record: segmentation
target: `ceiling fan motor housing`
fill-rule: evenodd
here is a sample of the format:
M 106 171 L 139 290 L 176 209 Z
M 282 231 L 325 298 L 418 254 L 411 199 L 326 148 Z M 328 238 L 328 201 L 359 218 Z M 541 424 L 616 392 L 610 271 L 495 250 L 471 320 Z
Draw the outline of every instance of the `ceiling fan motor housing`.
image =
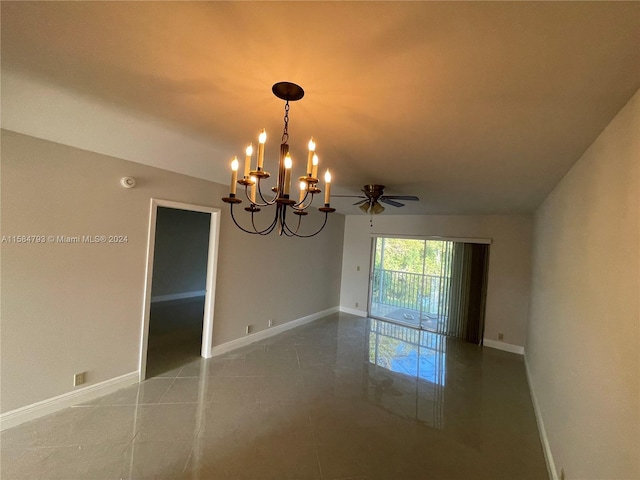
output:
M 385 186 L 383 185 L 378 185 L 374 184 L 372 185 L 364 185 L 364 186 L 362 191 L 370 198 L 375 201 L 381 196 L 383 195 Z

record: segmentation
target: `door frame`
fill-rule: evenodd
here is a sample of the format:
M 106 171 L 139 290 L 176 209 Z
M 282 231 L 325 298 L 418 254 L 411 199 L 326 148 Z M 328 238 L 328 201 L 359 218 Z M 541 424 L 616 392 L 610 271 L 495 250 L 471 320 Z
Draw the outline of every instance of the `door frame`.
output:
M 139 381 L 145 380 L 146 374 L 149 333 L 151 300 L 157 217 L 158 207 L 164 207 L 210 214 L 210 223 L 206 280 L 205 306 L 204 310 L 201 354 L 202 358 L 212 358 L 212 351 L 213 329 L 217 267 L 221 210 L 220 208 L 184 203 L 160 199 L 151 198 L 148 231 L 147 254 L 142 321 L 140 342 L 139 371 Z

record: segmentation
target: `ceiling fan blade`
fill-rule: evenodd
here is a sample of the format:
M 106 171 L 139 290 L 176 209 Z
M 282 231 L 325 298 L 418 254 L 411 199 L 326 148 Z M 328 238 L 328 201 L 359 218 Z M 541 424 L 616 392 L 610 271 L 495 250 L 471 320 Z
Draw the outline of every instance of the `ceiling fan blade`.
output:
M 409 196 L 395 195 L 391 195 L 389 196 L 384 196 L 381 198 L 388 199 L 406 200 L 411 201 L 419 201 L 419 197 L 415 196 Z
M 400 207 L 404 206 L 404 204 L 391 200 L 387 197 L 382 197 L 379 199 L 379 203 L 380 202 L 391 205 L 396 207 Z
M 333 195 L 332 193 L 331 198 L 339 197 L 346 198 L 368 198 L 363 195 Z
M 358 205 L 368 202 L 368 199 L 363 199 L 365 200 L 361 200 L 353 204 L 354 205 Z

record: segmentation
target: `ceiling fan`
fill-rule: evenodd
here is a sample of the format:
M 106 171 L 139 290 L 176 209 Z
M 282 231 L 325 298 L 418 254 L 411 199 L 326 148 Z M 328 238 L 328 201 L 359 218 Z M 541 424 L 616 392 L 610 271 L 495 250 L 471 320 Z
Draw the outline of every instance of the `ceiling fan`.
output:
M 375 184 L 373 185 L 364 185 L 362 190 L 365 195 L 333 195 L 336 197 L 346 197 L 359 198 L 363 199 L 353 204 L 356 205 L 360 205 L 360 209 L 365 213 L 376 214 L 382 213 L 385 209 L 381 204 L 382 203 L 398 207 L 404 206 L 404 204 L 395 200 L 413 201 L 417 201 L 420 199 L 416 196 L 390 195 L 384 195 L 385 186 Z

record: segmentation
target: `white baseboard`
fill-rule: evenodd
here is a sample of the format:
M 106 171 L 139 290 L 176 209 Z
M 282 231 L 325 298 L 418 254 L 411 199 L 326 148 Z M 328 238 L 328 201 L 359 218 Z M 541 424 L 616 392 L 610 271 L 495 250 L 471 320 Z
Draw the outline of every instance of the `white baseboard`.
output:
M 199 291 L 194 291 L 163 295 L 153 296 L 151 298 L 151 303 L 154 303 L 168 301 L 183 299 L 197 297 L 203 297 L 207 294 L 205 290 L 201 290 Z
M 525 347 L 506 343 L 501 341 L 497 341 L 485 338 L 483 341 L 483 345 L 487 347 L 493 348 L 517 354 L 524 355 L 524 348 Z
M 549 442 L 540 409 L 537 400 L 528 365 L 526 355 L 524 359 L 526 375 L 535 415 L 541 440 L 549 477 L 552 480 L 558 480 L 558 476 Z
M 306 324 L 335 313 L 339 311 L 339 307 L 331 307 L 331 308 L 279 325 L 267 329 L 215 346 L 211 350 L 212 356 L 220 355 L 251 344 L 257 341 L 263 340 L 293 328 Z
M 360 310 L 341 306 L 339 308 L 340 312 L 348 313 L 362 317 L 367 317 L 367 313 L 368 312 Z
M 0 415 L 0 431 L 4 430 L 58 411 L 99 397 L 116 391 L 123 388 L 139 382 L 139 372 L 136 371 L 95 384 L 82 388 L 51 398 L 4 413 Z

